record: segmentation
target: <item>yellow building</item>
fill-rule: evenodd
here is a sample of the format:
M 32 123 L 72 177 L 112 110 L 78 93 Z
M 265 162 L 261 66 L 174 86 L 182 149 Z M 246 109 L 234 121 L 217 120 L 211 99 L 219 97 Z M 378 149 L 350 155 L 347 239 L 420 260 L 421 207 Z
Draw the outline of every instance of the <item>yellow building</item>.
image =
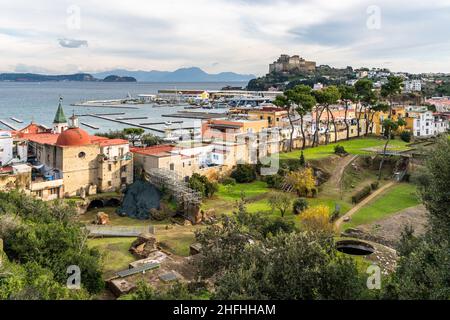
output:
M 247 109 L 249 108 L 237 108 L 230 111 L 231 113 L 241 115 L 246 115 L 248 120 L 266 120 L 268 124 L 268 127 L 282 127 L 289 126 L 288 118 L 287 115 L 287 111 L 277 107 L 272 107 L 267 106 L 267 107 Z
M 383 129 L 382 125 L 383 121 L 389 117 L 389 112 L 383 112 L 377 111 L 374 116 L 373 119 L 373 133 L 377 135 L 382 135 L 383 131 Z M 404 119 L 406 118 L 406 114 L 405 107 L 403 106 L 399 106 L 397 107 L 393 107 L 392 111 L 391 120 L 396 121 L 401 118 Z M 399 131 L 406 129 L 403 127 L 398 129 L 400 130 Z

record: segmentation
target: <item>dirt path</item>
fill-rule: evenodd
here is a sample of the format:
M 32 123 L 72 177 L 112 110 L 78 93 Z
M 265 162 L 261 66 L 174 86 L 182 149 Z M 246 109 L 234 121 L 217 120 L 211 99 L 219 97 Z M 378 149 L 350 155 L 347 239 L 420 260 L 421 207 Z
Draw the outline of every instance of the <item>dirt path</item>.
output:
M 345 169 L 359 156 L 357 155 L 348 155 L 340 159 L 336 165 L 336 169 L 332 171 L 331 175 L 327 182 L 324 183 L 324 190 L 329 194 L 333 196 L 337 196 L 341 194 L 341 183 Z
M 346 157 L 342 158 L 338 165 L 337 164 L 338 169 L 333 172 L 328 182 L 332 186 L 340 189 L 340 185 L 344 172 L 348 165 L 349 165 L 359 156 L 357 155 L 352 155 L 354 156 L 347 155 Z
M 390 182 L 378 189 L 360 202 L 351 209 L 344 215 L 338 219 L 335 223 L 336 230 L 339 230 L 341 225 L 345 218 L 349 218 L 359 210 L 380 194 L 395 184 L 395 182 Z

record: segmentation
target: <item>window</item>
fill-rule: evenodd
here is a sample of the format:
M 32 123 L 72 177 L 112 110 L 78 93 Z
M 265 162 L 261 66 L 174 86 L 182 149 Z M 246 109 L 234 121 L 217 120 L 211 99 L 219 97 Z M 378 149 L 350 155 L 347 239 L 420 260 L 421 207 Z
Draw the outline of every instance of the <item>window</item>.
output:
M 59 188 L 53 188 L 49 189 L 50 196 L 51 195 L 57 195 L 59 190 Z
M 121 169 L 122 174 L 123 173 L 127 172 L 127 166 L 122 166 Z
M 80 152 L 78 155 L 79 158 L 81 159 L 85 158 L 86 154 L 85 152 Z
M 119 148 L 119 155 L 121 158 L 124 154 L 124 148 Z
M 110 181 L 108 181 L 108 186 L 111 187 L 112 186 L 112 182 Z
M 111 173 L 112 169 L 112 165 L 110 164 L 108 164 L 108 171 L 110 171 Z
M 127 182 L 127 181 L 126 177 L 122 177 L 121 180 L 121 184 L 126 184 Z
M 173 171 L 174 169 L 174 163 L 171 163 L 170 166 L 170 170 Z

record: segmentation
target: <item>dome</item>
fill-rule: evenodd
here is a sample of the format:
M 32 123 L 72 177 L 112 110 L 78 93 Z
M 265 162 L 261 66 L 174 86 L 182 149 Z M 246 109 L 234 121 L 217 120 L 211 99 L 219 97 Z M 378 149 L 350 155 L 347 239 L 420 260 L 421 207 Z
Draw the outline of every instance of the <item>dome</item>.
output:
M 56 144 L 56 145 L 61 146 L 79 146 L 84 145 L 91 144 L 91 140 L 88 133 L 85 131 L 79 128 L 69 128 L 61 133 L 58 138 Z

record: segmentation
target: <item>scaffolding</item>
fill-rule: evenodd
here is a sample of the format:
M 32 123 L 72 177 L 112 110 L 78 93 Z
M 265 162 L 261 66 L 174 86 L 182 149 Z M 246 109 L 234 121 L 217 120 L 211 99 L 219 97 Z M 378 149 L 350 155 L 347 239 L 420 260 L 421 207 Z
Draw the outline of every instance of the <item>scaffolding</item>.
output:
M 181 176 L 174 171 L 158 168 L 160 169 L 152 169 L 148 172 L 145 173 L 145 179 L 156 187 L 161 190 L 167 190 L 175 199 L 180 208 L 183 208 L 183 213 L 186 218 L 192 221 L 191 213 L 196 211 L 201 206 L 202 196 L 198 191 L 194 190 L 183 180 Z

